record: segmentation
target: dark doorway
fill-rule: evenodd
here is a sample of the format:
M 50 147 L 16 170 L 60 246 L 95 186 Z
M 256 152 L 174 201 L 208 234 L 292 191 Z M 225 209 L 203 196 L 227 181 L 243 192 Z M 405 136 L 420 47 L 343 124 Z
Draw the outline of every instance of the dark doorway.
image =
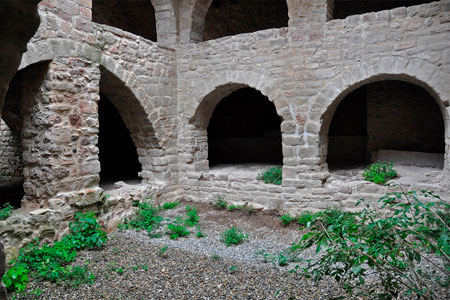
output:
M 102 185 L 119 181 L 139 180 L 138 174 L 141 170 L 136 148 L 130 136 L 130 133 L 126 127 L 118 111 L 105 95 L 101 93 L 99 104 L 99 122 L 100 122 L 98 147 L 99 149 L 99 158 L 101 166 L 100 179 Z
M 343 19 L 351 15 L 357 15 L 367 13 L 393 9 L 399 7 L 405 7 L 417 5 L 433 2 L 437 0 L 335 0 L 334 2 L 333 19 Z
M 93 22 L 107 25 L 118 28 L 143 37 L 152 41 L 157 41 L 155 12 L 150 0 L 145 1 L 121 0 L 93 0 L 92 17 Z
M 253 32 L 266 29 L 275 28 L 287 27 L 289 18 L 288 15 L 288 8 L 285 0 L 214 0 L 209 9 L 205 21 L 203 41 L 244 33 Z
M 368 163 L 372 157 L 376 157 L 377 151 L 382 150 L 410 151 L 428 153 L 444 153 L 445 149 L 444 132 L 444 123 L 441 111 L 433 97 L 424 88 L 402 81 L 388 80 L 368 84 L 357 89 L 344 98 L 337 108 L 330 125 L 329 134 L 327 163 L 332 168 Z
M 222 164 L 257 163 L 278 164 L 282 164 L 282 153 L 281 132 L 280 128 L 281 120 L 277 113 L 274 105 L 266 97 L 256 90 L 249 88 L 244 88 L 234 92 L 220 101 L 214 111 L 208 127 L 208 157 L 210 166 Z

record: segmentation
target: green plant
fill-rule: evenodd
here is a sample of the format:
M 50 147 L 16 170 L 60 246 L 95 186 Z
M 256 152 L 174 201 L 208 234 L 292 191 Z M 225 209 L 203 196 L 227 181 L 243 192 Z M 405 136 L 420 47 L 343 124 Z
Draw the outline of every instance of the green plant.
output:
M 184 237 L 190 234 L 190 232 L 186 229 L 187 228 L 181 224 L 185 224 L 185 220 L 180 220 L 182 219 L 178 217 L 174 222 L 168 224 L 167 227 L 168 231 L 165 233 L 169 235 L 170 239 L 176 239 L 180 237 Z
M 262 180 L 266 183 L 272 183 L 277 185 L 281 185 L 282 181 L 282 167 L 280 166 L 278 167 L 273 167 L 259 174 L 257 178 L 258 180 Z
M 221 257 L 217 254 L 213 254 L 211 257 L 212 260 L 219 260 L 220 258 Z
M 187 219 L 184 220 L 187 226 L 193 227 L 194 226 L 198 223 L 199 218 L 196 206 L 192 206 L 188 205 L 186 207 L 186 211 Z
M 217 209 L 222 210 L 227 208 L 227 203 L 228 202 L 224 201 L 224 197 L 220 195 L 219 194 L 217 201 L 213 204 Z
M 298 217 L 298 221 L 297 221 L 300 226 L 303 227 L 307 226 L 308 228 L 310 225 L 310 223 L 313 219 L 313 214 L 311 212 L 305 211 Z
M 168 246 L 164 246 L 160 248 L 158 252 L 158 256 L 162 257 L 166 257 L 166 253 L 169 249 L 169 247 Z
M 10 204 L 11 203 L 5 203 L 3 207 L 3 208 L 0 209 L 0 220 L 2 220 L 7 219 L 10 215 L 13 208 Z
M 297 272 L 303 277 L 320 281 L 330 276 L 334 278 L 346 292 L 352 295 L 357 287 L 366 287 L 362 292 L 374 299 L 395 299 L 402 292 L 418 299 L 434 299 L 436 286 L 450 284 L 450 228 L 448 223 L 450 212 L 450 205 L 441 201 L 434 193 L 426 191 L 412 192 L 389 193 L 379 199 L 380 207 L 368 204 L 362 211 L 355 213 L 346 213 L 336 209 L 328 209 L 324 212 L 315 214 L 309 225 L 309 232 L 305 233 L 299 241 L 292 246 L 291 251 L 299 253 L 314 246 L 317 252 L 324 251 L 318 260 L 309 260 L 305 268 L 297 268 Z M 378 279 L 367 282 L 367 276 L 375 272 Z M 422 267 L 421 261 L 426 261 L 427 267 Z
M 205 236 L 205 235 L 201 230 L 200 226 L 197 225 L 196 228 L 197 228 L 197 232 L 196 237 L 199 238 L 204 238 Z
M 51 245 L 45 244 L 40 246 L 38 240 L 32 242 L 20 250 L 18 258 L 13 265 L 3 277 L 3 281 L 9 290 L 18 291 L 24 290 L 29 278 L 34 278 L 59 283 L 63 281 L 70 285 L 75 286 L 84 283 L 92 283 L 95 278 L 93 274 L 88 271 L 87 267 L 77 266 L 70 266 L 77 254 L 76 250 L 87 248 L 96 248 L 101 246 L 106 240 L 106 234 L 100 230 L 100 226 L 97 222 L 92 213 L 81 214 L 76 212 L 74 222 L 70 223 L 71 234 L 68 235 L 60 241 L 55 242 Z
M 158 209 L 148 202 L 139 202 L 138 205 L 138 212 L 136 217 L 132 220 L 128 221 L 128 224 L 124 224 L 120 226 L 121 231 L 123 229 L 133 228 L 136 230 L 148 230 L 149 235 L 153 237 L 152 231 L 160 226 L 163 219 L 159 214 Z
M 233 265 L 233 266 L 229 268 L 229 273 L 232 274 L 236 273 L 239 269 L 239 266 L 235 265 Z
M 75 221 L 68 224 L 71 231 L 70 235 L 64 238 L 69 241 L 73 244 L 76 249 L 95 248 L 100 248 L 107 239 L 106 233 L 102 230 L 95 217 L 93 212 L 86 213 L 75 213 Z
M 237 209 L 238 208 L 234 205 L 232 204 L 227 207 L 227 208 L 229 211 L 233 211 Z
M 239 229 L 236 227 L 231 227 L 230 229 L 221 234 L 221 242 L 225 243 L 228 246 L 241 244 L 244 240 L 248 238 L 248 235 L 244 233 L 241 229 Z
M 173 209 L 180 205 L 180 203 L 178 202 L 168 202 L 163 204 L 163 208 L 164 210 L 168 210 Z
M 377 184 L 384 185 L 386 184 L 386 182 L 393 178 L 397 177 L 397 173 L 393 168 L 393 163 L 392 161 L 388 163 L 382 162 L 378 162 L 370 164 L 363 172 L 362 174 L 365 180 L 373 182 Z
M 279 219 L 279 221 L 281 221 L 282 226 L 286 227 L 290 225 L 290 223 L 296 218 L 294 218 L 288 214 L 284 214 L 286 215 L 282 215 Z

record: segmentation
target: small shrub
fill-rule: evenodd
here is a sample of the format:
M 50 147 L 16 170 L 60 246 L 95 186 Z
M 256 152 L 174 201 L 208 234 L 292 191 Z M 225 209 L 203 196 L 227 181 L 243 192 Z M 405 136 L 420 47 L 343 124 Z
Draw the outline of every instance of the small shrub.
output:
M 244 240 L 248 238 L 248 235 L 244 233 L 243 232 L 242 230 L 235 227 L 232 227 L 232 228 L 228 230 L 221 234 L 221 242 L 225 243 L 228 246 L 241 244 Z
M 196 206 L 192 206 L 188 205 L 186 207 L 186 211 L 187 219 L 184 220 L 187 226 L 193 227 L 194 226 L 198 223 L 199 218 L 198 213 Z
M 168 202 L 163 204 L 163 208 L 164 210 L 168 210 L 173 209 L 180 205 L 180 203 L 178 202 Z
M 349 213 L 334 208 L 314 214 L 309 224 L 309 229 L 290 250 L 298 253 L 315 246 L 316 252 L 325 251 L 317 260 L 310 260 L 306 266 L 296 270 L 305 278 L 312 278 L 316 281 L 327 280 L 331 275 L 351 297 L 358 287 L 365 286 L 359 290 L 371 299 L 397 299 L 400 293 L 406 293 L 408 299 L 435 299 L 438 287 L 450 284 L 450 225 L 446 222 L 450 217 L 450 206 L 431 192 L 426 191 L 418 192 L 413 192 L 389 193 L 379 199 L 382 208 L 390 208 L 384 211 L 369 204 L 361 212 Z M 365 281 L 376 272 L 378 279 L 374 281 Z M 426 261 L 426 269 L 421 265 L 421 261 Z
M 218 197 L 217 201 L 213 204 L 215 208 L 219 209 L 220 210 L 226 209 L 227 207 L 227 203 L 228 202 L 224 201 L 224 197 L 222 196 L 218 196 Z
M 199 226 L 197 224 L 196 228 L 197 226 L 197 232 L 196 237 L 199 238 L 204 238 L 205 236 L 205 235 L 201 230 Z
M 392 161 L 388 163 L 383 162 L 379 162 L 373 163 L 366 168 L 363 172 L 363 176 L 366 181 L 370 181 L 376 183 L 376 184 L 385 185 L 387 181 L 388 181 L 393 178 L 397 177 L 397 173 L 393 168 L 393 163 Z
M 10 204 L 11 203 L 5 203 L 2 209 L 0 209 L 0 220 L 2 220 L 7 219 L 10 215 L 13 208 Z
M 279 219 L 281 222 L 282 226 L 286 227 L 290 225 L 290 223 L 295 219 L 289 214 L 284 214 L 286 215 L 282 215 Z
M 309 227 L 310 222 L 313 220 L 313 214 L 307 211 L 304 211 L 298 218 L 298 224 L 302 227 Z
M 75 221 L 70 223 L 69 226 L 72 233 L 64 238 L 69 241 L 73 244 L 76 249 L 82 249 L 89 248 L 89 249 L 101 247 L 104 242 L 106 241 L 107 237 L 105 232 L 101 230 L 101 227 L 98 223 L 95 217 L 93 211 L 88 213 L 75 213 Z
M 168 231 L 166 233 L 169 235 L 170 239 L 177 239 L 180 237 L 184 237 L 190 234 L 190 233 L 186 228 L 186 227 L 180 224 L 184 224 L 184 222 L 180 219 L 182 218 L 177 218 L 173 223 L 169 223 L 167 226 Z
M 272 183 L 277 185 L 281 185 L 282 181 L 282 167 L 280 166 L 278 167 L 273 167 L 269 169 L 258 175 L 257 179 L 260 180 L 262 180 L 266 183 Z
M 158 252 L 158 256 L 166 258 L 165 257 L 167 256 L 166 253 L 169 249 L 169 247 L 168 246 L 164 246 L 160 248 Z
M 128 229 L 129 227 L 133 228 L 137 230 L 147 230 L 151 237 L 153 229 L 158 228 L 163 220 L 163 217 L 160 216 L 158 209 L 148 202 L 142 202 L 138 204 L 138 213 L 136 219 L 130 220 L 128 224 L 124 224 L 124 226 L 120 226 L 124 229 Z
M 16 264 L 6 272 L 3 277 L 3 281 L 7 289 L 13 291 L 19 292 L 25 290 L 28 279 L 29 281 L 28 274 L 29 272 L 26 264 Z
M 233 211 L 237 209 L 238 208 L 234 205 L 232 204 L 227 207 L 227 208 L 229 211 Z

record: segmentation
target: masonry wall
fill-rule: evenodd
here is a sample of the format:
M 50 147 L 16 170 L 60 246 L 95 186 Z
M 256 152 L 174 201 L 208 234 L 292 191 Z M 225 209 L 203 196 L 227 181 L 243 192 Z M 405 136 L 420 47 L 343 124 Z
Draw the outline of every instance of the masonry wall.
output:
M 22 153 L 21 149 L 20 138 L 18 134 L 11 131 L 7 124 L 0 118 L 0 173 L 4 176 L 22 176 L 22 171 L 23 167 L 22 162 Z

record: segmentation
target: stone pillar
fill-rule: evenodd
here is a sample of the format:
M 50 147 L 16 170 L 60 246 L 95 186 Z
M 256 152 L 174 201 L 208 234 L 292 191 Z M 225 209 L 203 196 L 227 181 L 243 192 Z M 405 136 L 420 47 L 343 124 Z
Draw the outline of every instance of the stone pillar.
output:
M 81 190 L 98 185 L 100 166 L 98 159 L 97 137 L 98 127 L 97 101 L 99 100 L 99 85 L 100 73 L 97 65 L 79 58 L 58 58 L 50 63 L 48 71 L 39 91 L 33 101 L 23 108 L 24 121 L 22 133 L 23 160 L 25 181 L 24 186 L 25 196 L 22 202 L 22 207 L 46 207 L 50 198 L 58 193 Z
M 332 12 L 334 4 L 334 0 L 287 0 L 289 11 L 289 27 L 317 27 L 322 28 L 325 22 L 332 18 Z

